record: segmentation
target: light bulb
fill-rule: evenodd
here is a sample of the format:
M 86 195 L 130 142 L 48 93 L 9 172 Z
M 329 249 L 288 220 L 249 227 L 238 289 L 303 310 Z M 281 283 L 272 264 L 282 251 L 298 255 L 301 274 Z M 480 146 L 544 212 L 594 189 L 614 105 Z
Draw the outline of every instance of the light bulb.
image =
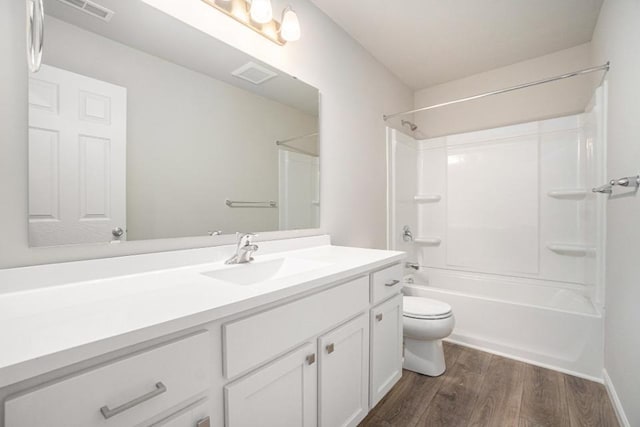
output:
M 297 15 L 293 9 L 289 6 L 284 10 L 280 32 L 281 37 L 286 41 L 296 41 L 300 39 L 301 33 L 299 21 Z
M 258 23 L 264 24 L 269 22 L 272 20 L 273 16 L 272 8 L 270 0 L 252 0 L 250 10 L 250 15 L 252 20 Z

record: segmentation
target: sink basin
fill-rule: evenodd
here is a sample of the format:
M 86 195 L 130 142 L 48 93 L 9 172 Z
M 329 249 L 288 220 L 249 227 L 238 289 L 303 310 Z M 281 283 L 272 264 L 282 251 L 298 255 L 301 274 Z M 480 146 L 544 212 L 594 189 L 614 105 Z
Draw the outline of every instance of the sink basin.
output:
M 293 258 L 279 258 L 274 260 L 260 261 L 244 264 L 240 264 L 220 269 L 202 273 L 204 275 L 214 279 L 239 285 L 250 285 L 266 281 L 275 280 L 315 270 L 329 266 L 331 264 L 312 260 Z

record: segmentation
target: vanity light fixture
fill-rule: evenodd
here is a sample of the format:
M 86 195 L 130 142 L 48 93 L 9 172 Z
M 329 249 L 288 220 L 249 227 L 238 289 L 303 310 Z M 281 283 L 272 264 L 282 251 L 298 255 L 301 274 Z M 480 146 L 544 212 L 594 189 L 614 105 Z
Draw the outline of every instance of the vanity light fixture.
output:
M 271 2 L 270 0 L 252 0 L 250 7 L 250 16 L 252 20 L 258 23 L 263 24 L 269 23 L 273 18 L 273 14 Z
M 300 39 L 301 33 L 299 22 L 297 15 L 291 6 L 287 6 L 283 12 L 282 21 L 280 30 L 280 34 L 283 39 L 287 41 L 296 41 Z
M 273 18 L 273 12 L 271 0 L 202 0 L 202 1 L 279 45 L 283 45 L 290 42 L 299 40 L 301 31 L 299 21 L 297 15 L 291 6 L 287 6 L 282 13 L 282 24 Z

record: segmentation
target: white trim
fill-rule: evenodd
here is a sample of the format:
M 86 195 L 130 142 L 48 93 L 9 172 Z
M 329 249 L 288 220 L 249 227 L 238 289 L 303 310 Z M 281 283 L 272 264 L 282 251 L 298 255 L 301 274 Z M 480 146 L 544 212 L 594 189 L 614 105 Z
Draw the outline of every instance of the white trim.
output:
M 444 339 L 444 341 L 492 354 L 536 366 L 570 375 L 603 384 L 603 379 L 567 369 L 562 368 L 530 359 L 522 357 L 515 356 L 511 354 L 492 349 L 481 345 L 472 344 L 463 340 L 466 338 L 463 336 L 453 334 L 449 337 Z
M 610 399 L 615 412 L 619 423 L 621 427 L 631 427 L 631 425 L 627 418 L 625 413 L 621 402 L 616 391 L 612 381 L 606 369 L 603 369 L 603 376 L 605 388 Z

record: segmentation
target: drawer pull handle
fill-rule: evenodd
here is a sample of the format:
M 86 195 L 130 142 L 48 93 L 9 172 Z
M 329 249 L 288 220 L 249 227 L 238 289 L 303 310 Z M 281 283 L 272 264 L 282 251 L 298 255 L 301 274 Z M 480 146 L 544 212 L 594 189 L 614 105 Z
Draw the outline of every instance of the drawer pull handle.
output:
M 334 342 L 326 346 L 326 352 L 330 354 L 334 352 L 335 348 Z
M 167 392 L 167 387 L 161 382 L 155 383 L 155 390 L 152 391 L 132 400 L 117 407 L 113 409 L 111 409 L 106 405 L 100 408 L 100 411 L 105 419 L 108 419 L 123 412 L 136 406 L 161 394 Z
M 306 357 L 306 362 L 307 360 L 308 365 L 313 365 L 315 363 L 316 359 L 316 355 L 315 354 L 311 354 Z
M 378 321 L 382 321 L 383 317 L 383 315 L 384 314 L 380 313 L 376 315 L 376 320 Z
M 389 282 L 386 282 L 385 285 L 387 287 L 392 287 L 400 283 L 400 280 L 393 280 Z

